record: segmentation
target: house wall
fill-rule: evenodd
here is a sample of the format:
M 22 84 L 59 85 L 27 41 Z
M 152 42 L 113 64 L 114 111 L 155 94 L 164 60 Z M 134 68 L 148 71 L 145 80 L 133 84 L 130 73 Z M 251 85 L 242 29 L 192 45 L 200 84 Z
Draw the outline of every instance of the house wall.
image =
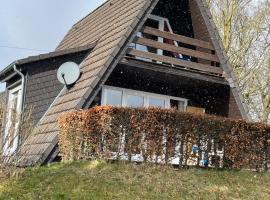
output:
M 193 29 L 194 33 L 194 38 L 198 39 L 212 43 L 210 35 L 209 35 L 207 27 L 203 19 L 203 17 L 196 2 L 196 0 L 190 0 L 190 10 L 192 18 Z M 230 92 L 229 107 L 229 112 L 228 116 L 231 118 L 241 119 L 243 118 L 237 104 L 232 92 Z M 211 64 L 211 62 L 200 59 L 198 59 L 199 64 L 200 63 L 207 64 Z M 202 51 L 210 53 L 212 52 L 209 49 L 208 51 L 204 49 L 200 48 L 198 48 L 196 49 Z
M 243 119 L 242 115 L 239 109 L 236 101 L 232 92 L 230 92 L 229 108 L 229 117 L 235 119 Z
M 35 124 L 38 122 L 45 113 L 56 97 L 64 87 L 57 79 L 57 70 L 63 62 L 72 61 L 78 64 L 80 64 L 85 56 L 86 56 L 86 52 L 82 52 L 80 53 L 72 54 L 50 59 L 29 64 L 23 66 L 27 72 L 27 78 L 25 98 L 25 103 L 24 105 L 25 109 L 25 113 L 31 113 L 32 122 Z
M 194 33 L 194 38 L 212 43 L 211 40 L 207 27 L 205 23 L 202 15 L 197 4 L 196 0 L 190 0 L 190 11 L 192 20 L 192 24 Z M 198 62 L 204 64 L 211 65 L 211 62 L 206 60 L 198 59 Z M 200 51 L 208 53 L 212 53 L 212 51 L 210 50 L 205 49 L 197 47 L 196 49 Z
M 170 21 L 170 25 L 171 25 L 174 32 L 174 33 L 182 35 L 189 37 L 194 37 L 192 23 L 191 15 L 189 5 L 189 0 L 160 0 L 153 11 L 152 14 L 159 16 L 165 17 L 166 18 Z
M 196 0 L 191 0 L 189 1 L 190 5 L 190 10 L 192 21 L 192 25 L 194 33 L 194 38 L 209 42 L 211 42 L 211 39 L 209 34 L 208 31 L 207 27 L 205 23 L 202 15 L 196 2 Z
M 242 117 L 235 100 L 233 96 L 230 92 L 229 86 L 208 83 L 206 82 L 189 79 L 184 77 L 176 78 L 168 75 L 160 74 L 159 73 L 140 70 L 135 71 L 125 66 L 125 67 L 119 65 L 114 71 L 106 83 L 107 85 L 151 92 L 168 95 L 181 97 L 190 99 L 189 104 L 191 106 L 205 107 L 208 114 L 214 114 L 232 118 L 242 118 Z M 183 35 L 212 43 L 208 30 L 198 6 L 196 0 L 160 0 L 152 13 L 152 14 L 168 18 L 174 32 L 178 34 Z M 92 104 L 92 106 L 100 104 L 101 94 L 99 93 Z M 204 64 L 213 65 L 210 61 L 199 59 L 197 61 Z M 197 48 L 197 50 L 209 53 L 213 53 L 212 51 L 201 48 Z
M 227 117 L 229 114 L 229 107 L 230 89 L 228 85 L 219 84 L 181 76 L 168 74 L 157 72 L 153 70 L 148 70 L 140 68 L 132 67 L 125 65 L 118 65 L 104 85 L 107 85 L 148 92 L 165 95 L 189 99 L 189 106 L 201 107 L 206 109 L 206 113 L 216 115 Z
M 174 33 L 188 37 L 194 38 L 194 32 L 192 22 L 192 16 L 190 10 L 189 0 L 160 0 L 154 9 L 152 13 L 154 15 L 155 15 L 166 18 L 169 20 L 171 27 Z M 195 47 L 194 46 L 178 42 L 178 46 L 185 47 L 191 49 L 195 49 Z M 192 58 L 190 59 L 197 62 L 197 58 Z M 146 25 L 149 26 L 147 23 L 146 21 Z
M 159 2 L 153 11 L 152 14 L 168 18 L 172 27 L 173 31 L 177 34 L 182 35 L 189 37 L 194 38 L 212 43 L 208 30 L 198 6 L 196 0 L 160 0 Z M 212 53 L 216 53 L 210 50 L 198 47 L 195 47 L 191 45 L 183 44 L 179 43 L 179 45 L 185 47 L 212 54 Z M 203 59 L 191 58 L 193 61 L 208 65 L 217 66 L 219 67 L 219 64 L 209 61 Z

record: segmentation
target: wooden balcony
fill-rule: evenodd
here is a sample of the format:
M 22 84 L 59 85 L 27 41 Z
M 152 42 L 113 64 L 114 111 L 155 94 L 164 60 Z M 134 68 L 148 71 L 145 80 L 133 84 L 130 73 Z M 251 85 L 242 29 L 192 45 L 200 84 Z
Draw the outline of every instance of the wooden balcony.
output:
M 223 77 L 223 70 L 220 66 L 219 60 L 211 43 L 192 38 L 187 37 L 180 35 L 174 34 L 169 32 L 161 31 L 157 29 L 149 27 L 144 27 L 141 35 L 144 37 L 136 37 L 133 42 L 135 47 L 133 48 L 129 48 L 127 52 L 127 58 L 137 59 L 145 61 L 169 66 L 175 68 L 192 71 L 195 71 L 199 73 L 206 73 L 209 75 Z M 135 45 L 140 45 L 150 50 L 145 51 L 137 49 Z M 160 42 L 160 37 L 161 39 L 171 42 Z M 161 51 L 162 52 L 167 52 L 162 54 L 157 53 Z M 180 55 L 183 57 L 178 57 L 174 55 Z

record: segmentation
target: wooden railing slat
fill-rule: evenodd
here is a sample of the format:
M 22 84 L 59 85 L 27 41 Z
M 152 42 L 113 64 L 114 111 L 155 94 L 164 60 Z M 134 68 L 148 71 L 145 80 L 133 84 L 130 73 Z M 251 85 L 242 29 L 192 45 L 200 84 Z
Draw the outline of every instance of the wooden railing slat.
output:
M 180 35 L 171 33 L 169 32 L 161 31 L 157 29 L 145 26 L 142 32 L 159 37 L 161 37 L 169 39 L 183 43 L 191 45 L 198 47 L 204 48 L 212 50 L 215 50 L 212 44 L 211 43 L 196 39 L 187 37 L 185 36 Z
M 174 46 L 174 45 L 163 43 L 153 40 L 149 39 L 136 37 L 134 41 L 134 43 L 135 43 L 158 49 L 160 49 L 176 53 L 190 56 L 194 57 L 199 58 L 210 61 L 219 62 L 219 60 L 217 56 L 212 54 L 207 53 L 194 50 L 186 48 Z
M 153 53 L 141 51 L 134 49 L 129 48 L 127 52 L 128 54 L 133 56 L 140 57 L 157 61 L 171 64 L 189 68 L 192 69 L 201 71 L 211 73 L 222 75 L 223 74 L 223 70 L 222 68 L 210 66 L 202 64 L 189 61 L 186 61 L 170 57 L 166 56 L 164 56 Z

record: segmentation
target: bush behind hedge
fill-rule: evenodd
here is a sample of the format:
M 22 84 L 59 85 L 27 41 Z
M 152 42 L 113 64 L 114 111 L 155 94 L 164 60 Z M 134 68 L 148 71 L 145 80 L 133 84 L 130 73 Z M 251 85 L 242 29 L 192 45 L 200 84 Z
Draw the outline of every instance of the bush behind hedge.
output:
M 59 119 L 60 129 L 59 143 L 61 155 L 64 160 L 78 160 L 83 159 L 87 160 L 103 158 L 109 160 L 112 156 L 112 152 L 116 152 L 118 156 L 114 159 L 120 159 L 123 151 L 128 155 L 130 161 L 133 154 L 141 153 L 145 161 L 149 160 L 158 162 L 158 157 L 164 163 L 168 163 L 170 158 L 174 157 L 176 152 L 175 147 L 179 142 L 180 166 L 188 165 L 188 161 L 193 157 L 198 157 L 195 161 L 198 166 L 203 155 L 211 155 L 211 165 L 217 167 L 238 169 L 243 168 L 266 170 L 270 161 L 269 155 L 270 151 L 270 128 L 268 125 L 259 123 L 249 123 L 243 120 L 235 120 L 213 116 L 192 114 L 171 109 L 147 108 L 127 108 L 104 106 L 98 106 L 87 110 L 83 110 L 71 112 L 66 114 Z M 223 149 L 223 153 L 222 160 L 215 162 L 215 156 L 218 148 Z M 122 133 L 126 135 L 124 148 L 120 138 Z M 192 147 L 196 144 L 199 150 L 196 154 L 192 153 Z M 164 133 L 167 137 L 164 143 Z

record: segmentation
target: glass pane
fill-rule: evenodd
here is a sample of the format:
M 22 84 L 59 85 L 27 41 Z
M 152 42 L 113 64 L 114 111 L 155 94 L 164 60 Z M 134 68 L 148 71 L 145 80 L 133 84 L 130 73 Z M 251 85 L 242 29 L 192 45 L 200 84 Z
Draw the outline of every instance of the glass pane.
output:
M 170 102 L 170 107 L 174 109 L 178 110 L 178 101 L 176 100 L 171 99 Z
M 163 99 L 154 98 L 150 97 L 149 100 L 149 107 L 156 107 L 165 108 L 165 100 Z
M 10 99 L 10 109 L 9 107 L 10 111 L 9 111 L 11 114 L 10 118 L 11 117 L 10 121 L 11 119 L 12 126 L 15 126 L 15 124 L 17 121 L 18 110 L 17 109 L 18 103 L 18 99 L 19 91 L 15 91 L 17 92 L 12 93 Z
M 15 111 L 17 109 L 18 99 L 18 95 L 19 91 L 13 94 L 12 93 L 13 96 L 12 103 L 12 107 Z
M 106 95 L 107 95 L 106 98 L 107 100 L 106 105 L 117 106 L 121 106 L 122 104 L 122 91 L 113 90 L 109 89 L 111 90 L 107 90 Z
M 177 109 L 177 110 L 181 111 L 185 111 L 185 102 L 184 101 L 180 101 L 172 99 L 170 101 L 171 108 Z
M 7 121 L 5 129 L 5 141 L 4 148 L 6 152 L 5 153 L 6 155 L 10 155 L 14 152 L 13 148 L 17 148 L 16 145 L 16 138 L 18 138 L 17 134 L 18 126 L 18 122 L 17 118 L 19 113 L 18 108 L 19 110 L 18 106 L 19 94 L 20 90 L 18 90 L 12 93 L 10 92 L 9 96 Z
M 127 106 L 130 107 L 143 107 L 144 103 L 144 99 L 143 96 L 128 95 L 127 98 Z
M 136 48 L 135 46 L 136 49 L 141 51 L 148 52 L 147 46 L 142 45 L 138 44 L 135 44 Z M 136 35 L 138 36 L 136 37 L 143 38 L 143 36 L 141 32 L 140 32 Z
M 184 112 L 185 110 L 185 102 L 183 101 L 179 101 L 178 104 L 178 110 Z

